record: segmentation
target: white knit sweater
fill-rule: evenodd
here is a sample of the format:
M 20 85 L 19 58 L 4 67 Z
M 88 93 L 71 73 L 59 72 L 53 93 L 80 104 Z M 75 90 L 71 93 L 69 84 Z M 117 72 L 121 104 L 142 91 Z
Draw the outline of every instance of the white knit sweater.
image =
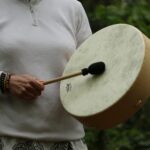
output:
M 42 80 L 47 80 L 61 75 L 67 62 L 74 51 L 91 33 L 87 17 L 81 3 L 75 0 L 36 0 L 13 0 L 0 0 L 0 70 L 18 74 L 30 74 Z M 72 140 L 82 138 L 84 135 L 84 131 L 82 125 L 76 120 L 66 113 L 61 104 L 59 98 L 59 82 L 45 87 L 42 95 L 35 101 L 31 103 L 23 101 L 12 96 L 0 94 L 0 136 L 11 136 L 52 141 Z

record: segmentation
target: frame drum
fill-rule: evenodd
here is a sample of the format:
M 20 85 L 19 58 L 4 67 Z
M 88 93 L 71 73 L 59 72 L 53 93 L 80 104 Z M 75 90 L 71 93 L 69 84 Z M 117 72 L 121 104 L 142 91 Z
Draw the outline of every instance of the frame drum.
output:
M 77 72 L 95 62 L 101 61 L 105 63 L 106 67 L 105 72 L 101 75 L 94 75 L 80 76 L 66 80 L 62 81 L 60 87 L 60 95 L 62 104 L 66 111 L 84 124 L 91 127 L 95 127 L 99 129 L 105 129 L 110 128 L 126 120 L 138 110 L 144 103 L 150 95 L 150 71 L 149 67 L 150 63 L 150 40 L 136 28 L 130 25 L 124 24 L 117 24 L 105 28 L 101 30 L 94 34 L 81 45 L 76 51 L 71 58 L 66 67 L 63 75 L 71 73 Z

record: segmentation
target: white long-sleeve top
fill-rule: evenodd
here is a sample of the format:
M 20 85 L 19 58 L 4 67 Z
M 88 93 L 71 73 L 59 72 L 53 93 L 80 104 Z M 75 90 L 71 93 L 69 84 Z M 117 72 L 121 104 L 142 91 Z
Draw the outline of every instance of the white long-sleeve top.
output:
M 42 80 L 46 80 L 61 76 L 65 66 L 71 56 L 76 49 L 91 33 L 91 32 L 87 17 L 81 3 L 76 0 L 0 0 L 0 70 L 18 74 L 30 74 Z M 55 83 L 45 87 L 45 89 L 40 97 L 36 100 L 32 102 L 27 102 L 14 97 L 10 94 L 5 94 L 7 95 L 0 94 L 0 136 L 9 136 L 52 141 L 57 141 L 72 140 L 82 138 L 84 134 L 83 126 L 75 119 L 65 112 L 60 102 L 59 91 L 59 83 Z

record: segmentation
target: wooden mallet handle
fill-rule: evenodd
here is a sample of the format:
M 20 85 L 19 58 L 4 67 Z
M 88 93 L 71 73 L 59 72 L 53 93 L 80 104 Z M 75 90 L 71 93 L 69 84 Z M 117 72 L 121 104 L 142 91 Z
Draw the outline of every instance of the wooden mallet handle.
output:
M 81 72 L 74 73 L 60 77 L 47 81 L 44 82 L 44 85 L 50 84 L 56 82 L 70 78 L 75 77 L 81 75 L 85 76 L 86 75 L 90 73 L 90 74 L 94 75 L 98 75 L 102 74 L 105 70 L 105 64 L 102 62 L 97 62 L 92 64 L 87 68 L 85 68 L 80 71 Z
M 70 78 L 77 76 L 82 75 L 82 72 L 77 72 L 79 73 L 75 73 L 64 76 L 53 79 L 48 81 L 44 82 L 44 85 L 50 84 L 56 82 Z

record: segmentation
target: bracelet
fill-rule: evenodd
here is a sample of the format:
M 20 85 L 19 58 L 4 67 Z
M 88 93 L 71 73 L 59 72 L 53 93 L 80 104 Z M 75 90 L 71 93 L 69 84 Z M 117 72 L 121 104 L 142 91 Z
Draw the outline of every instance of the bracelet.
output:
M 4 88 L 5 92 L 7 92 L 8 94 L 9 90 L 9 83 L 11 75 L 12 74 L 7 73 L 4 84 L 5 86 L 5 90 Z
M 3 94 L 7 92 L 9 92 L 9 83 L 11 75 L 11 74 L 4 72 L 2 72 L 0 78 L 0 89 Z

